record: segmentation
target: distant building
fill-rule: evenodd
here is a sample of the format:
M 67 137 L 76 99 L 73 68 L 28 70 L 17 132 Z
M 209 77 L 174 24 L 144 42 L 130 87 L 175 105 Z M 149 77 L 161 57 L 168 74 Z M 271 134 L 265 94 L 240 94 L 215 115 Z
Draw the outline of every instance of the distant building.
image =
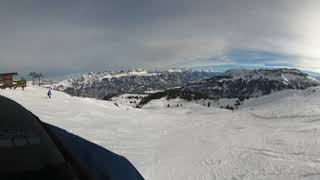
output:
M 3 73 L 1 74 L 0 75 L 0 81 L 13 81 L 13 76 L 18 75 L 18 73 Z
M 27 85 L 26 80 L 18 80 L 18 81 L 13 79 L 14 76 L 18 75 L 18 73 L 0 73 L 0 87 L 1 89 L 10 88 L 10 89 L 12 88 L 16 89 L 17 87 L 21 87 L 23 90 Z

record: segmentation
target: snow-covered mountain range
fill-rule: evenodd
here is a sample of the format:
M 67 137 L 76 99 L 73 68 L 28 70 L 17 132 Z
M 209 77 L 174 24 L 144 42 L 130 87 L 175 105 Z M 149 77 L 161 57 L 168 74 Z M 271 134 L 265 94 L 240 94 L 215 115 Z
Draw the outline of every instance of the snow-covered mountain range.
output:
M 231 70 L 224 73 L 223 75 L 203 80 L 199 82 L 190 83 L 182 88 L 183 91 L 188 91 L 197 93 L 204 94 L 212 98 L 237 98 L 242 96 L 249 97 L 257 97 L 275 92 L 286 89 L 305 89 L 311 87 L 320 85 L 320 81 L 319 81 L 296 69 L 275 69 L 271 70 L 267 69 L 261 69 L 257 70 Z
M 53 89 L 63 91 L 73 96 L 88 97 L 106 100 L 110 100 L 117 104 L 128 104 L 134 107 L 142 107 L 150 101 L 154 99 L 159 99 L 165 97 L 172 99 L 178 98 L 188 100 L 193 100 L 197 101 L 202 100 L 201 104 L 231 109 L 237 108 L 246 99 L 258 97 L 287 89 L 305 89 L 311 87 L 320 85 L 320 81 L 299 70 L 282 68 L 283 69 L 258 69 L 254 70 L 240 69 L 229 70 L 224 73 L 219 73 L 207 71 L 172 70 L 157 72 L 151 72 L 139 69 L 126 71 L 92 73 L 86 74 L 77 79 L 71 79 L 62 81 L 53 85 Z M 208 99 L 205 103 L 204 99 Z
M 179 98 L 189 100 L 209 99 L 232 98 L 238 98 L 242 101 L 247 98 L 256 97 L 271 94 L 271 93 L 287 89 L 304 89 L 320 85 L 320 81 L 296 69 L 261 69 L 257 70 L 230 70 L 221 75 L 195 82 L 191 82 L 182 87 L 168 90 L 152 94 L 144 98 L 140 104 L 141 107 L 153 99 L 158 99 L 166 96 L 169 99 Z
M 215 76 L 220 73 L 204 71 L 192 71 L 172 70 L 157 72 L 151 72 L 139 69 L 140 70 L 135 70 L 115 72 L 108 72 L 90 73 L 83 75 L 77 79 L 70 79 L 62 81 L 53 85 L 53 89 L 63 91 L 69 94 L 74 96 L 89 97 L 108 100 L 112 97 L 117 96 L 123 94 L 141 94 L 156 91 L 168 89 L 176 87 L 180 87 L 189 82 L 194 81 L 201 80 L 206 78 L 210 78 Z

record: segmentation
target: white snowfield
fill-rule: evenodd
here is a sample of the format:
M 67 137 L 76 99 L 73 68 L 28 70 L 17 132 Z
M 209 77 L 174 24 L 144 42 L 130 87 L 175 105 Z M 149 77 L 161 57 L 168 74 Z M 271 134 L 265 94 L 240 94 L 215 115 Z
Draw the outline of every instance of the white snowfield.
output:
M 256 99 L 249 100 L 237 110 L 233 112 L 212 107 L 210 108 L 193 103 L 174 99 L 174 103 L 182 103 L 183 106 L 166 108 L 168 103 L 165 99 L 153 101 L 142 109 L 135 109 L 129 106 L 121 105 L 117 107 L 111 102 L 85 98 L 72 97 L 64 93 L 54 91 L 52 100 L 46 97 L 47 89 L 29 86 L 24 91 L 18 90 L 0 90 L 0 95 L 6 96 L 20 103 L 37 115 L 41 120 L 68 130 L 100 145 L 116 153 L 127 157 L 147 180 L 267 180 L 283 179 L 290 180 L 312 180 L 320 179 L 320 88 L 312 88 L 302 91 L 284 91 Z

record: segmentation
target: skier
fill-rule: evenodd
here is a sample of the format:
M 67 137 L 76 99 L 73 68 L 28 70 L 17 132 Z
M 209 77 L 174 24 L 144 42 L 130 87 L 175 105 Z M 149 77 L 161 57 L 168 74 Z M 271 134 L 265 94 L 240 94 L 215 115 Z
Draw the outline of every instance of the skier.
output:
M 52 94 L 51 89 L 52 88 L 50 88 L 47 94 L 50 99 L 51 99 Z

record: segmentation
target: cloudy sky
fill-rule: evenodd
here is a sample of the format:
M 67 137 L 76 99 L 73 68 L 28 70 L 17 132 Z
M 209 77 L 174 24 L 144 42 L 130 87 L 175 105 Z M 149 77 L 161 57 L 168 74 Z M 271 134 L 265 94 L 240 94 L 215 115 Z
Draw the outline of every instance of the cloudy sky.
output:
M 158 69 L 176 66 L 185 67 L 191 66 L 222 65 L 243 65 L 282 66 L 295 67 L 320 72 L 320 0 L 170 0 L 18 0 L 1 0 L 0 5 L 0 72 L 16 71 L 20 72 L 39 71 L 55 76 L 81 72 L 134 68 L 140 67 L 150 69 Z

